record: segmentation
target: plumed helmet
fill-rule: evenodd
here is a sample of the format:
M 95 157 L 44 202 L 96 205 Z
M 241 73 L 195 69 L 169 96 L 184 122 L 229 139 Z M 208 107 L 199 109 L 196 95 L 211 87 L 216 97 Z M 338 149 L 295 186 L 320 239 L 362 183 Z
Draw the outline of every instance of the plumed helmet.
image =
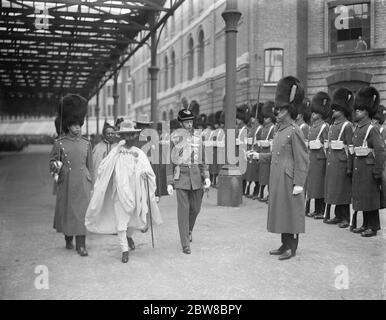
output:
M 343 112 L 347 118 L 351 118 L 351 117 L 353 110 L 354 97 L 353 93 L 349 89 L 342 87 L 337 89 L 336 89 L 334 93 L 332 98 L 331 109 Z
M 311 112 L 320 114 L 321 115 L 323 119 L 327 119 L 330 115 L 331 111 L 331 99 L 329 95 L 325 92 L 320 91 L 314 95 L 311 101 Z
M 378 109 L 380 101 L 379 93 L 377 89 L 371 86 L 369 87 L 364 87 L 360 88 L 358 92 L 356 93 L 354 103 L 354 109 L 364 109 L 368 111 L 369 115 L 371 118 L 374 116 Z
M 177 120 L 181 122 L 189 120 L 194 120 L 194 116 L 191 110 L 187 109 L 183 109 L 178 112 Z
M 283 108 L 287 108 L 292 119 L 296 119 L 298 113 L 302 106 L 304 98 L 304 91 L 303 87 L 298 79 L 292 76 L 287 76 L 281 79 L 280 79 L 278 83 L 276 88 L 275 99 L 275 106 L 280 109 Z
M 247 104 L 240 105 L 242 106 L 237 107 L 236 114 L 236 118 L 243 121 L 244 123 L 248 123 L 250 119 L 250 112 L 249 108 Z
M 189 105 L 188 109 L 192 112 L 194 116 L 198 116 L 200 112 L 200 106 L 196 100 L 192 100 L 190 104 Z

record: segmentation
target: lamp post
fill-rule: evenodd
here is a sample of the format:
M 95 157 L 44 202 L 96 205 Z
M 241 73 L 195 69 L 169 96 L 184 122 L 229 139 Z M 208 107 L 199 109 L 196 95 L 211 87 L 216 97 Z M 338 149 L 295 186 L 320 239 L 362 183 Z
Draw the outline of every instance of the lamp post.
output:
M 155 28 L 156 17 L 156 13 L 151 15 L 149 23 L 152 30 L 151 33 L 151 42 L 150 46 L 151 56 L 151 65 L 148 69 L 150 76 L 150 84 L 151 88 L 150 92 L 151 98 L 151 120 L 153 121 L 153 125 L 156 126 L 158 121 L 157 98 L 157 80 L 159 69 L 157 66 L 157 36 Z
M 99 134 L 99 114 L 100 110 L 99 105 L 99 90 L 97 91 L 96 100 L 95 112 L 96 118 L 96 135 L 98 138 Z
M 226 163 L 223 167 L 219 175 L 219 187 L 217 195 L 217 204 L 221 206 L 225 206 L 238 207 L 242 202 L 242 178 L 240 170 L 237 166 L 229 164 L 228 135 L 232 130 L 235 131 L 236 115 L 236 98 L 236 82 L 237 72 L 236 68 L 237 50 L 237 30 L 238 22 L 241 16 L 241 12 L 237 8 L 237 0 L 227 0 L 225 9 L 222 15 L 225 22 L 225 57 L 226 69 L 225 78 L 226 86 L 224 110 L 225 118 L 226 148 Z

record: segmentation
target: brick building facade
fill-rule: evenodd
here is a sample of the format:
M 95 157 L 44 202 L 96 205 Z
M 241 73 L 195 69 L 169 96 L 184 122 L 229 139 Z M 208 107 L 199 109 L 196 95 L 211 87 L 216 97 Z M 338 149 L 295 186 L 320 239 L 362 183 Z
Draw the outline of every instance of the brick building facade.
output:
M 295 75 L 303 82 L 309 97 L 321 90 L 332 92 L 336 87 L 346 86 L 355 91 L 362 85 L 375 85 L 381 93 L 381 102 L 386 105 L 386 0 L 238 0 L 238 7 L 242 14 L 238 27 L 237 44 L 237 91 L 236 103 L 254 103 L 273 99 L 277 81 L 283 76 Z M 225 92 L 225 24 L 221 14 L 225 10 L 226 0 L 186 0 L 168 21 L 161 34 L 157 54 L 157 63 L 160 70 L 158 74 L 158 120 L 168 120 L 175 117 L 181 106 L 182 99 L 199 101 L 200 111 L 208 114 L 221 109 Z M 150 112 L 150 84 L 148 70 L 150 63 L 150 54 L 148 46 L 144 46 L 128 61 L 119 78 L 119 93 L 124 91 L 119 100 L 119 114 L 135 119 L 138 114 Z M 363 36 L 364 45 L 358 46 L 358 36 Z

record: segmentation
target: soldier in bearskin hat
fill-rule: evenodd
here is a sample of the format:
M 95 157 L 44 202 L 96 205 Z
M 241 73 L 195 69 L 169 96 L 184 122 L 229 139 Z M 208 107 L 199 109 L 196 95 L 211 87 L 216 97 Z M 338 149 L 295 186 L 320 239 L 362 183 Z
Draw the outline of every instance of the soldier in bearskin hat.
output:
M 243 145 L 247 146 L 248 132 L 248 124 L 250 120 L 250 112 L 249 108 L 247 104 L 243 104 L 236 109 L 236 157 L 241 157 L 245 156 L 240 154 L 240 145 Z M 242 184 L 243 195 L 247 195 L 246 189 L 247 185 L 247 181 L 246 181 L 244 173 L 245 173 L 246 167 L 241 169 L 243 177 Z
M 217 187 L 218 183 L 217 178 L 222 166 L 218 163 L 218 151 L 217 140 L 219 135 L 221 131 L 220 124 L 221 126 L 221 117 L 222 111 L 217 111 L 214 115 L 214 129 L 211 134 L 211 138 L 213 151 L 213 163 L 209 165 L 209 170 L 210 174 L 212 177 L 212 185 L 213 187 Z
M 203 189 L 209 189 L 211 183 L 207 166 L 199 157 L 199 150 L 202 136 L 195 134 L 193 125 L 194 115 L 189 109 L 181 109 L 178 114 L 178 118 L 183 130 L 173 132 L 171 140 L 174 145 L 172 153 L 172 166 L 168 166 L 168 173 L 167 178 L 168 184 L 167 189 L 169 194 L 173 195 L 173 185 L 176 190 L 177 196 L 177 214 L 180 237 L 183 253 L 187 254 L 191 254 L 190 243 L 192 240 L 192 233 L 195 223 L 197 217 L 200 212 L 203 194 Z
M 295 123 L 297 124 L 302 131 L 305 139 L 306 143 L 308 142 L 308 138 L 310 125 L 311 113 L 311 103 L 309 99 L 305 98 L 303 101 L 302 105 L 300 107 L 298 112 L 299 112 Z
M 360 233 L 364 237 L 370 237 L 375 236 L 380 228 L 379 210 L 381 207 L 380 203 L 381 195 L 380 193 L 382 173 L 386 159 L 385 144 L 377 127 L 371 123 L 371 119 L 376 115 L 379 107 L 379 92 L 373 87 L 363 87 L 357 92 L 354 103 L 355 119 L 358 124 L 354 132 L 353 143 L 354 152 L 352 186 L 352 203 L 354 211 L 363 211 L 363 226 L 352 231 L 355 233 Z
M 73 238 L 75 235 L 76 249 L 80 256 L 87 256 L 86 241 L 85 215 L 90 198 L 90 194 L 92 186 L 93 170 L 92 152 L 91 143 L 81 135 L 81 130 L 87 110 L 87 100 L 79 95 L 71 94 L 67 94 L 61 101 L 58 114 L 61 121 L 61 128 L 65 135 L 57 139 L 54 144 L 50 157 L 50 167 L 51 171 L 58 175 L 57 193 L 54 224 L 54 228 L 65 235 L 66 249 L 73 249 Z
M 262 107 L 261 111 L 263 122 L 262 128 L 259 132 L 259 136 L 257 142 L 258 147 L 259 145 L 259 153 L 270 153 L 272 141 L 275 133 L 275 128 L 276 118 L 274 112 L 275 105 L 273 101 L 267 101 Z M 268 196 L 264 198 L 264 191 L 265 187 L 269 185 L 270 169 L 270 164 L 266 162 L 259 162 L 259 176 L 258 180 L 260 184 L 260 196 L 256 199 L 263 202 L 267 202 Z
M 326 170 L 326 154 L 324 146 L 328 139 L 328 134 L 329 126 L 326 120 L 329 116 L 331 111 L 330 107 L 331 99 L 327 93 L 323 92 L 318 92 L 312 99 L 311 103 L 312 119 L 312 126 L 310 127 L 308 139 L 309 141 L 309 153 L 310 161 L 307 182 L 306 193 L 308 200 L 315 199 L 315 212 L 310 214 L 306 207 L 306 215 L 309 217 L 313 217 L 316 219 L 323 219 L 325 207 L 324 198 L 324 185 Z
M 271 171 L 269 183 L 268 218 L 267 227 L 269 232 L 281 234 L 281 239 L 282 245 L 276 250 L 269 251 L 271 255 L 279 255 L 279 260 L 285 260 L 295 256 L 298 245 L 298 233 L 305 233 L 305 217 L 303 213 L 305 208 L 305 201 L 304 186 L 308 170 L 309 161 L 307 148 L 302 131 L 295 123 L 297 117 L 298 111 L 304 99 L 304 90 L 298 79 L 292 76 L 288 76 L 280 80 L 277 85 L 275 97 L 275 113 L 278 124 L 276 133 L 273 139 L 272 146 L 272 152 L 266 153 L 254 153 L 254 157 L 259 159 L 263 163 L 271 163 Z
M 254 159 L 249 156 L 247 160 L 247 169 L 245 175 L 248 184 L 247 187 L 247 197 L 257 199 L 260 187 L 259 182 L 259 171 L 258 160 Z M 254 119 L 251 129 L 248 136 L 248 150 L 258 151 L 257 141 L 260 140 L 260 135 L 262 127 L 262 122 L 259 121 L 260 116 L 258 115 L 259 111 L 261 114 L 261 106 L 259 109 L 257 104 L 252 106 L 251 116 L 251 120 Z M 250 193 L 250 188 L 253 182 L 254 184 L 254 189 L 251 195 Z
M 325 221 L 328 224 L 339 224 L 339 228 L 348 228 L 350 219 L 350 207 L 352 191 L 351 179 L 352 175 L 352 146 L 353 124 L 348 120 L 351 116 L 354 99 L 353 93 L 346 88 L 339 88 L 333 94 L 331 107 L 333 123 L 330 125 L 328 136 L 327 163 L 325 182 L 325 202 L 329 205 L 335 205 L 335 217 L 332 219 L 327 219 L 329 214 L 329 206 L 327 209 L 327 213 Z

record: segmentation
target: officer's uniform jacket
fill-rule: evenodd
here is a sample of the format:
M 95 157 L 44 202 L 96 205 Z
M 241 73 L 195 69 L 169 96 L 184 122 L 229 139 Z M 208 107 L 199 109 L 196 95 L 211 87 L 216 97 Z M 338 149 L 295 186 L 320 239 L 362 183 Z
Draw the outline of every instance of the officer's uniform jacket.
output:
M 175 189 L 194 190 L 202 189 L 204 180 L 209 177 L 208 166 L 203 162 L 204 157 L 201 136 L 196 132 L 192 135 L 183 129 L 178 129 L 172 133 L 171 138 L 172 145 L 171 158 L 172 165 L 167 165 L 167 180 L 169 185 L 174 185 Z

